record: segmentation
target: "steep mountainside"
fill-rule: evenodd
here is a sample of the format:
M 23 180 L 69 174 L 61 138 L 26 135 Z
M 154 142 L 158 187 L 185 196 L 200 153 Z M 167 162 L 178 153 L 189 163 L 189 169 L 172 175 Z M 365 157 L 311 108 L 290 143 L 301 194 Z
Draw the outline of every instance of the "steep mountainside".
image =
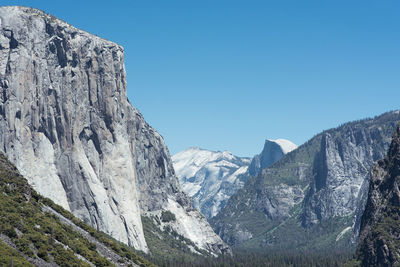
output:
M 399 111 L 384 114 L 373 119 L 369 119 L 347 123 L 337 128 L 322 132 L 295 150 L 288 154 L 269 168 L 263 170 L 258 176 L 247 181 L 244 187 L 231 197 L 224 209 L 211 220 L 214 230 L 227 242 L 235 246 L 268 249 L 287 248 L 300 249 L 304 248 L 318 250 L 334 247 L 341 248 L 348 246 L 354 247 L 350 241 L 354 241 L 358 234 L 360 219 L 365 205 L 369 181 L 369 170 L 375 161 L 384 157 L 397 122 L 400 118 Z
M 400 124 L 393 136 L 392 142 L 385 159 L 378 161 L 372 170 L 371 179 L 366 207 L 362 218 L 360 234 L 360 239 L 357 254 L 362 263 L 362 266 L 398 266 L 400 263 L 400 189 Z
M 41 196 L 29 186 L 25 178 L 20 175 L 15 167 L 0 152 L 0 262 L 2 266 L 88 266 L 155 266 L 137 255 L 129 247 L 120 244 L 89 226 L 50 200 Z
M 35 9 L 20 7 L 0 7 L 0 148 L 39 193 L 50 198 L 92 226 L 139 250 L 148 251 L 142 225 L 141 214 L 159 220 L 163 211 L 173 212 L 175 219 L 167 222 L 161 220 L 160 229 L 167 226 L 194 243 L 200 249 L 213 253 L 220 253 L 228 248 L 213 231 L 203 216 L 191 207 L 189 200 L 181 189 L 174 172 L 168 150 L 161 136 L 147 124 L 140 113 L 129 103 L 126 93 L 126 75 L 123 60 L 124 55 L 122 46 L 89 34 L 73 27 L 64 22 Z
M 240 188 L 243 187 L 244 181 L 240 179 L 241 175 L 245 173 L 250 162 L 250 158 L 240 158 L 227 151 L 221 152 L 217 152 L 196 148 L 189 148 L 172 156 L 174 167 L 183 189 L 192 199 L 192 204 L 198 209 L 208 218 L 214 217 L 224 205 L 229 197 Z

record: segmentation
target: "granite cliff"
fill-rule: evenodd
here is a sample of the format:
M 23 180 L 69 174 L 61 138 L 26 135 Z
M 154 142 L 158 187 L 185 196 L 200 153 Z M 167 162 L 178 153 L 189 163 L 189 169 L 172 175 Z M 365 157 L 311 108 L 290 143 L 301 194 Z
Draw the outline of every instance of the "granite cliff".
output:
M 215 254 L 230 250 L 213 231 L 203 216 L 191 207 L 190 201 L 182 191 L 176 178 L 168 150 L 161 136 L 147 124 L 142 115 L 128 101 L 126 91 L 126 76 L 124 64 L 124 49 L 119 45 L 82 31 L 56 18 L 36 9 L 21 7 L 0 7 L 0 149 L 16 166 L 36 191 L 59 204 L 94 227 L 135 248 L 147 252 L 148 248 L 143 231 L 141 214 L 157 221 L 165 210 L 176 215 L 173 221 L 165 222 L 161 220 L 159 228 L 167 226 L 194 243 L 197 248 Z
M 273 164 L 279 160 L 286 154 L 292 151 L 297 148 L 297 145 L 288 140 L 284 139 L 271 140 L 267 139 L 265 142 L 263 149 L 261 153 L 253 157 L 247 171 L 246 176 L 251 177 L 258 175 L 262 169 L 269 167 Z

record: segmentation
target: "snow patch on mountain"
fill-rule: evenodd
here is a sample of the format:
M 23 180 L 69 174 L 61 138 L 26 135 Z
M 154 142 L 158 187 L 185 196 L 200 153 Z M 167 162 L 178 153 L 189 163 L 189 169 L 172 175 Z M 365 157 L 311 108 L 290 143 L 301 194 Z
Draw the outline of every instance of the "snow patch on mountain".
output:
M 280 146 L 284 154 L 286 154 L 292 151 L 298 147 L 297 145 L 290 141 L 286 139 L 275 139 L 277 140 L 268 139 L 269 141 L 274 142 Z
M 233 193 L 243 186 L 244 182 L 239 178 L 246 172 L 251 158 L 243 158 L 235 156 L 229 151 L 217 152 L 203 149 L 196 147 L 187 149 L 176 154 L 172 158 L 176 174 L 180 181 L 182 188 L 192 199 L 193 205 L 203 213 L 208 218 L 215 216 Z
M 264 168 L 268 167 L 277 161 L 284 155 L 297 148 L 297 145 L 286 139 L 279 139 L 275 140 L 266 140 L 263 151 L 252 159 L 248 158 L 237 157 L 228 151 L 212 151 L 195 147 L 184 150 L 172 156 L 174 168 L 183 190 L 192 200 L 193 206 L 201 211 L 206 218 L 211 218 L 217 214 L 226 204 L 228 200 L 237 190 L 241 189 L 248 178 L 256 175 Z

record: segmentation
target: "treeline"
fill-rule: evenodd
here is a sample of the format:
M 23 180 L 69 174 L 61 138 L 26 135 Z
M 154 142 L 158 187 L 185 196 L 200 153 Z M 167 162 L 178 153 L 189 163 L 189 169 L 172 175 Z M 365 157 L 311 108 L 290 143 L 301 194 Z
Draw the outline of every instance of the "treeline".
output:
M 159 266 L 174 266 L 179 267 L 188 266 L 221 267 L 241 267 L 254 266 L 277 267 L 337 267 L 345 266 L 350 262 L 352 255 L 348 253 L 336 253 L 330 254 L 314 253 L 288 252 L 280 252 L 260 253 L 236 251 L 233 256 L 208 257 L 208 258 L 203 257 L 191 258 L 185 257 L 170 259 L 152 258 L 152 261 Z

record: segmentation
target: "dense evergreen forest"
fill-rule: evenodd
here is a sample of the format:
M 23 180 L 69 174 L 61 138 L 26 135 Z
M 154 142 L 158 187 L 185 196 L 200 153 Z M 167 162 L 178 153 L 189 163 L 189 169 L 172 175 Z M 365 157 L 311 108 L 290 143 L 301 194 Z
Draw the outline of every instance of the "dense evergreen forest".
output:
M 295 251 L 291 252 L 280 251 L 282 252 L 257 253 L 248 251 L 234 251 L 234 256 L 221 256 L 217 258 L 213 257 L 190 257 L 184 256 L 172 258 L 159 258 L 150 256 L 149 260 L 160 266 L 172 266 L 181 267 L 185 266 L 224 267 L 232 266 L 239 267 L 255 266 L 276 267 L 334 267 L 345 266 L 349 267 L 354 266 L 359 266 L 358 262 L 353 260 L 353 254 L 349 252 L 317 253 L 311 253 Z

